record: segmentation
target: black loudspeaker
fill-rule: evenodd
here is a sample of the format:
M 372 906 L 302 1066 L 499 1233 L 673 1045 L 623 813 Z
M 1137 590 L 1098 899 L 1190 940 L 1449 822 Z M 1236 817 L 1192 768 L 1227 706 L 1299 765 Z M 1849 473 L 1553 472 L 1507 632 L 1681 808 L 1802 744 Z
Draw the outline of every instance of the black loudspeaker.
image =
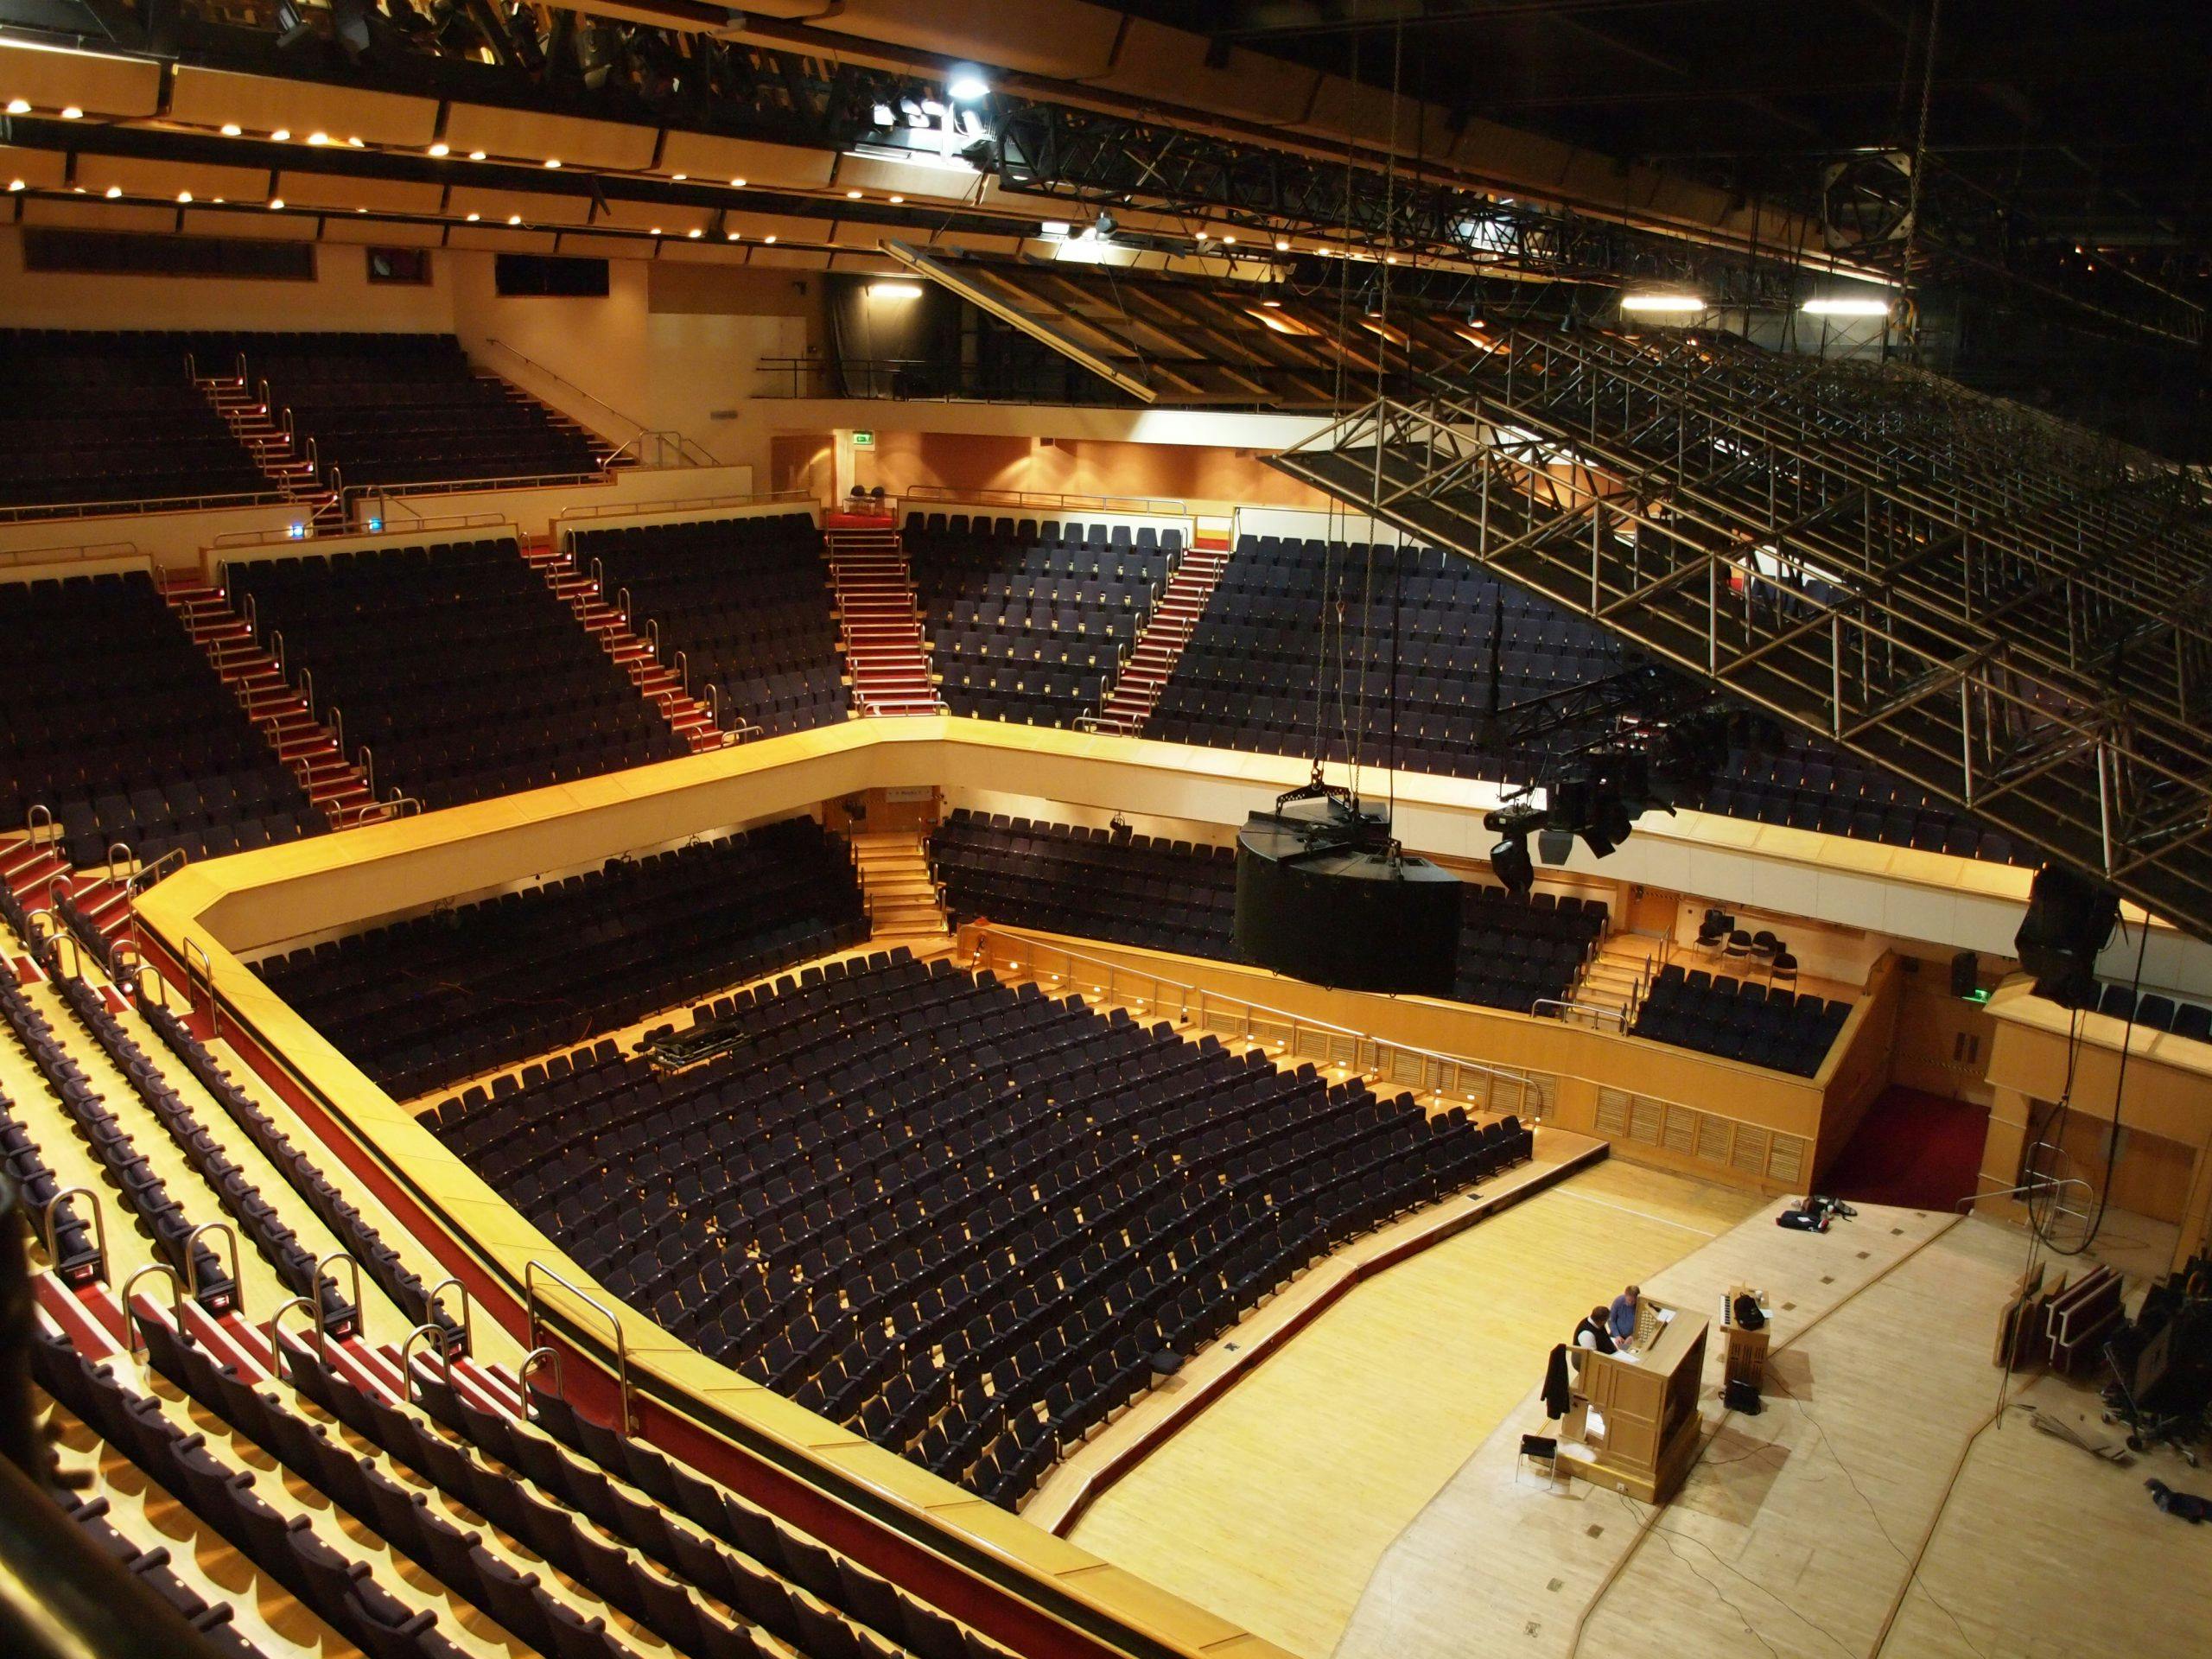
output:
M 1449 997 L 1454 988 L 1461 921 L 1461 884 L 1457 877 L 1418 857 L 1389 855 L 1369 846 L 1332 841 L 1288 815 L 1254 813 L 1239 836 L 1233 943 L 1243 959 L 1303 980 L 1338 988 Z
M 1976 951 L 1966 950 L 1956 954 L 1952 960 L 1950 970 L 1950 990 L 1953 997 L 1963 999 L 1973 995 L 1979 988 L 1979 958 Z
M 2046 864 L 2034 877 L 2028 912 L 2015 938 L 2015 952 L 2025 970 L 2035 977 L 2034 993 L 2070 1007 L 2091 1007 L 2099 995 L 2094 963 L 2118 921 L 2119 900 L 2114 893 L 2069 870 Z

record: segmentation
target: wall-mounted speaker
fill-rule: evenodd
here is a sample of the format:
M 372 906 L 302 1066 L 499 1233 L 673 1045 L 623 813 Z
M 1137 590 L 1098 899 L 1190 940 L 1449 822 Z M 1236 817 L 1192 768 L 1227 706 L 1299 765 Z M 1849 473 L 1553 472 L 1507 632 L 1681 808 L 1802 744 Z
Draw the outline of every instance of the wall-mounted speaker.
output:
M 1979 957 L 1975 951 L 1965 950 L 1955 954 L 1950 964 L 1950 992 L 1955 998 L 1971 997 L 1979 988 Z

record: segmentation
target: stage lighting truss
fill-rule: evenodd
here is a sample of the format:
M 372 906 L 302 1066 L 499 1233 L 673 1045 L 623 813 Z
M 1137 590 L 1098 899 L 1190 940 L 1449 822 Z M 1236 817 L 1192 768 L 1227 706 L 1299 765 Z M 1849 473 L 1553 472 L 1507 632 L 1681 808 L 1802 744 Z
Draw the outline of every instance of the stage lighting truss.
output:
M 1852 753 L 2212 939 L 2212 505 L 2203 478 L 2063 422 L 1900 365 L 1783 356 L 1703 331 L 1563 330 L 1522 323 L 1496 344 L 1423 371 L 1418 392 L 1368 403 L 1273 463 L 1427 543 L 1454 550 L 1729 694 Z

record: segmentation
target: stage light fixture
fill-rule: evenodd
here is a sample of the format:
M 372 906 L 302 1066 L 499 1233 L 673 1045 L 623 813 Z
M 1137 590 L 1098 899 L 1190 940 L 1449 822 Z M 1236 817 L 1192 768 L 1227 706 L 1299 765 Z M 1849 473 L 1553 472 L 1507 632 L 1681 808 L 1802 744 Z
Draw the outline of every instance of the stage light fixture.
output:
M 1623 294 L 1618 303 L 1622 310 L 1633 313 L 1686 315 L 1701 313 L 1708 308 L 1702 298 L 1692 294 L 1649 291 L 1634 291 Z
M 990 88 L 977 70 L 968 68 L 955 72 L 947 86 L 948 97 L 957 102 L 975 102 L 988 96 Z

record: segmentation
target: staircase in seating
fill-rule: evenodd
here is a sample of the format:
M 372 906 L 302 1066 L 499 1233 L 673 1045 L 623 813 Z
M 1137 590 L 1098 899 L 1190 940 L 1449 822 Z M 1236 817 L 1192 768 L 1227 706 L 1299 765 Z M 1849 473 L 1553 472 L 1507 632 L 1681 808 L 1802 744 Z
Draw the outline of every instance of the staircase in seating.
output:
M 830 526 L 827 532 L 827 545 L 852 681 L 853 699 L 864 715 L 933 715 L 944 709 L 933 681 L 910 570 L 898 531 L 888 523 Z
M 912 831 L 857 831 L 849 837 L 870 911 L 873 935 L 876 938 L 911 935 L 943 935 L 949 931 L 918 833 Z
M 265 476 L 290 500 L 303 506 L 317 528 L 327 530 L 344 526 L 346 518 L 344 504 L 338 493 L 321 483 L 314 461 L 298 450 L 292 435 L 276 424 L 272 412 L 240 376 L 195 376 L 195 385 L 223 419 Z
M 639 694 L 653 702 L 664 719 L 695 753 L 712 750 L 746 733 L 742 727 L 727 733 L 718 728 L 707 704 L 690 695 L 678 672 L 658 661 L 652 645 L 632 631 L 625 617 L 589 575 L 578 570 L 572 556 L 560 552 L 547 538 L 532 538 L 521 543 L 522 556 L 638 689 Z
M 1230 553 L 1227 536 L 1202 531 L 1173 572 L 1154 613 L 1136 642 L 1102 707 L 1095 726 L 1097 730 L 1130 735 L 1141 734 L 1230 560 Z
M 554 429 L 581 435 L 590 446 L 595 462 L 601 471 L 638 464 L 641 457 L 629 445 L 620 446 L 548 402 L 499 375 L 480 369 L 477 371 L 478 379 L 498 385 L 509 403 L 539 409 Z
M 1603 938 L 1568 995 L 1574 1003 L 1620 1010 L 1623 1028 L 1633 1020 L 1638 991 L 1657 976 L 1662 942 L 1643 934 L 1617 931 Z M 1567 1017 L 1610 1027 L 1611 1021 L 1571 1013 Z
M 254 639 L 250 626 L 232 609 L 222 590 L 188 578 L 162 585 L 162 594 L 280 758 L 293 772 L 310 799 L 336 829 L 382 821 L 394 814 L 392 804 L 375 798 L 368 776 L 342 753 L 337 734 L 321 721 L 304 693 L 288 683 L 275 658 Z

